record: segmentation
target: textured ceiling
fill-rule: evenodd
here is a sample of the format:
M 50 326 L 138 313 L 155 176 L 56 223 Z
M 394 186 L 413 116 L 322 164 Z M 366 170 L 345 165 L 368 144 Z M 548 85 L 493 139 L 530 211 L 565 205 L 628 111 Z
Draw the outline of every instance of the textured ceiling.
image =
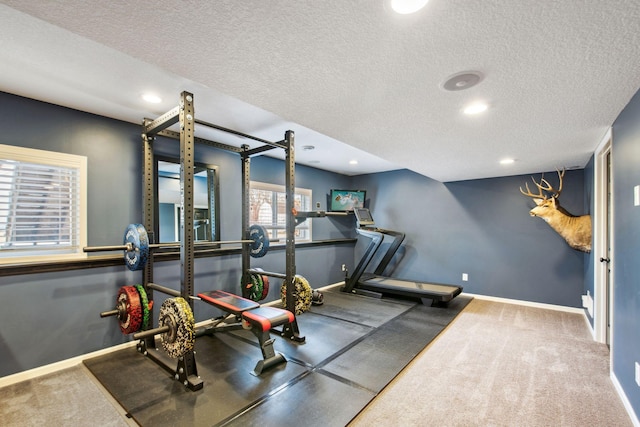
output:
M 442 182 L 532 173 L 563 167 L 584 167 L 610 125 L 640 86 L 640 3 L 636 0 L 529 1 L 525 0 L 430 0 L 426 8 L 408 17 L 389 12 L 384 0 L 264 1 L 225 0 L 212 2 L 185 1 L 3 0 L 10 8 L 0 8 L 0 33 L 2 40 L 0 90 L 44 100 L 137 123 L 150 113 L 162 113 L 170 108 L 147 112 L 137 99 L 142 91 L 152 89 L 176 100 L 180 90 L 192 90 L 196 97 L 196 113 L 201 119 L 271 139 L 281 139 L 285 124 L 296 131 L 297 146 L 314 145 L 316 150 L 299 154 L 303 163 L 348 174 L 372 172 L 404 167 Z M 480 71 L 485 77 L 476 87 L 451 93 L 440 88 L 449 75 L 468 70 Z M 467 102 L 478 99 L 489 101 L 490 110 L 479 116 L 464 116 L 459 112 Z M 497 162 L 508 156 L 517 161 L 506 167 Z M 356 156 L 362 165 L 351 168 L 345 163 Z

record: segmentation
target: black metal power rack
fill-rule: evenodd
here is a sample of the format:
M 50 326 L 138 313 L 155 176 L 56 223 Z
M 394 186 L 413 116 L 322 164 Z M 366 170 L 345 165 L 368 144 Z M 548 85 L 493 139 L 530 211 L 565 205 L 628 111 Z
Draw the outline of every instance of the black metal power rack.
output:
M 155 210 L 156 200 L 154 168 L 154 141 L 158 135 L 180 141 L 180 170 L 181 216 L 180 225 L 182 236 L 180 243 L 180 278 L 181 284 L 179 293 L 153 284 L 153 250 L 149 254 L 149 258 L 143 269 L 143 284 L 149 300 L 153 301 L 153 289 L 186 299 L 193 310 L 194 298 L 194 197 L 193 193 L 195 144 L 198 143 L 239 154 L 241 159 L 242 175 L 242 239 L 249 239 L 250 215 L 250 164 L 251 158 L 273 149 L 283 149 L 285 153 L 286 232 L 285 265 L 285 283 L 293 285 L 296 272 L 295 255 L 295 214 L 294 203 L 295 181 L 295 142 L 294 131 L 287 130 L 283 140 L 275 142 L 269 141 L 203 121 L 195 119 L 193 94 L 185 91 L 180 94 L 179 105 L 154 120 L 144 119 L 142 127 L 143 157 L 143 225 L 148 230 L 155 230 Z M 174 375 L 176 379 L 192 390 L 202 389 L 202 380 L 198 377 L 194 350 L 190 351 L 180 358 L 176 368 L 167 365 L 166 361 L 148 350 L 156 347 L 155 338 L 151 336 L 141 340 L 137 349 Z M 247 145 L 237 147 L 201 138 L 195 136 L 196 124 L 260 142 L 265 145 L 252 149 Z M 304 341 L 296 320 L 283 326 L 281 336 L 296 341 Z M 286 309 L 295 314 L 295 302 L 293 296 L 294 286 L 286 286 Z M 250 248 L 246 245 L 242 246 L 242 272 L 250 271 Z M 174 131 L 167 129 L 178 123 L 180 131 Z M 153 317 L 148 324 L 154 325 Z

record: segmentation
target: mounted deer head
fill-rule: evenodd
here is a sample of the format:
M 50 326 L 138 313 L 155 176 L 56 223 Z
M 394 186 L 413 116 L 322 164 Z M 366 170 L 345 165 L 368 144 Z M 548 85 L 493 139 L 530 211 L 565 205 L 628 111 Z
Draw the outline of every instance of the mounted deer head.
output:
M 590 215 L 574 216 L 561 207 L 559 203 L 559 198 L 562 190 L 563 180 L 565 171 L 563 168 L 562 172 L 558 171 L 559 185 L 556 191 L 544 177 L 544 173 L 538 183 L 532 178 L 533 183 L 538 187 L 538 194 L 533 194 L 526 183 L 526 192 L 520 187 L 521 193 L 528 197 L 532 197 L 537 206 L 529 211 L 531 216 L 536 216 L 541 218 L 546 222 L 574 249 L 587 253 L 591 252 L 591 238 L 592 234 L 591 225 L 591 219 Z M 551 193 L 550 197 L 545 193 Z

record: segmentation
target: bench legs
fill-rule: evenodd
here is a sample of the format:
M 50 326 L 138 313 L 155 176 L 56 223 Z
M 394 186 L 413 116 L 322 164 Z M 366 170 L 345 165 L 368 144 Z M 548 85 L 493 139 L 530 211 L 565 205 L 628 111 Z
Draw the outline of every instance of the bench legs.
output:
M 251 373 L 255 376 L 259 376 L 264 371 L 279 364 L 287 362 L 286 358 L 280 353 L 276 353 L 273 347 L 275 340 L 270 337 L 269 331 L 262 331 L 255 327 L 251 329 L 254 335 L 258 338 L 263 356 L 263 360 L 258 361 L 254 369 Z

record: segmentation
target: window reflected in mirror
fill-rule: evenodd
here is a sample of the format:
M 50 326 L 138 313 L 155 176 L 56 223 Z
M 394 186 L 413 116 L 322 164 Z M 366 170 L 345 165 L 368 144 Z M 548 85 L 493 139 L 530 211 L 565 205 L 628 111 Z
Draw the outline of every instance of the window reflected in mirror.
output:
M 180 224 L 181 195 L 180 190 L 180 166 L 179 161 L 168 159 L 158 159 L 157 164 L 157 201 L 156 222 L 157 242 L 163 243 L 180 241 L 182 239 Z M 197 163 L 194 168 L 194 193 L 193 197 L 194 209 L 194 241 L 214 241 L 219 240 L 218 219 L 218 201 L 219 187 L 217 166 L 201 164 Z

